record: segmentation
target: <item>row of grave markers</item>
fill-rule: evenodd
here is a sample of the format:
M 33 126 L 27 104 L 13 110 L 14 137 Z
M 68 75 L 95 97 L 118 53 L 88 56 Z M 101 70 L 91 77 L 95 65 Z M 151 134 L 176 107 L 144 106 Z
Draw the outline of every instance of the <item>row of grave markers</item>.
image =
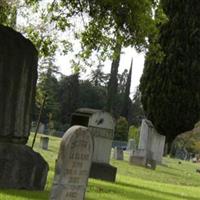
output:
M 65 199 L 74 200 L 83 200 L 85 193 L 88 180 L 88 177 L 91 177 L 92 167 L 93 164 L 93 170 L 97 170 L 96 173 L 99 173 L 98 177 L 93 177 L 107 180 L 105 177 L 111 170 L 113 166 L 109 166 L 110 155 L 112 146 L 112 138 L 110 135 L 112 129 L 108 129 L 108 127 L 111 122 L 104 119 L 112 120 L 112 118 L 109 114 L 102 111 L 97 111 L 92 114 L 88 124 L 88 128 L 83 126 L 72 126 L 64 135 L 62 139 L 55 170 L 55 175 L 51 193 L 50 200 L 61 200 Z M 141 149 L 130 151 L 131 152 L 129 160 L 134 164 L 145 165 L 149 164 L 154 167 L 157 163 L 161 164 L 165 138 L 160 139 L 160 135 L 156 135 L 155 131 L 152 126 L 149 127 L 150 122 L 146 120 L 143 120 L 142 129 L 146 126 L 145 132 L 140 135 L 143 140 L 139 144 L 139 148 L 143 147 L 144 137 L 147 143 L 145 149 Z M 119 160 L 123 160 L 123 149 L 115 148 L 114 151 L 114 157 Z M 130 140 L 129 145 L 130 150 L 136 145 Z M 110 179 L 111 182 L 115 180 L 116 171 L 115 169 L 114 179 Z M 101 169 L 109 171 L 102 174 Z M 144 153 L 139 156 L 137 151 Z M 113 132 L 114 130 L 114 122 L 113 124 Z M 108 134 L 105 132 L 107 128 Z M 157 144 L 156 148 L 153 147 Z M 159 147 L 158 143 L 161 143 Z M 135 151 L 138 154 L 134 154 Z

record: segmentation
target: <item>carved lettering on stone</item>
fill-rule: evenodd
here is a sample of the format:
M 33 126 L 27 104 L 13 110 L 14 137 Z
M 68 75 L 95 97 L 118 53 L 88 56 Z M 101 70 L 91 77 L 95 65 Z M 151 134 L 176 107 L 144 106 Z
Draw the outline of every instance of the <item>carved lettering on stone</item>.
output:
M 82 126 L 73 126 L 66 132 L 61 142 L 56 168 L 54 180 L 50 199 L 53 200 L 83 200 L 84 198 L 86 188 L 88 180 L 91 163 L 93 150 L 93 143 L 92 138 L 87 128 Z

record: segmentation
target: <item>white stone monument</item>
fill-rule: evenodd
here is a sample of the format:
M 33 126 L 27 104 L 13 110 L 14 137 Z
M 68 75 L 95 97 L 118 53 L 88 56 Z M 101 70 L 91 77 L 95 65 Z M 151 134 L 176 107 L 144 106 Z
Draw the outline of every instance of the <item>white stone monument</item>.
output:
M 140 132 L 140 138 L 139 142 L 138 149 L 134 154 L 133 156 L 138 157 L 138 156 L 141 157 L 141 155 L 139 156 L 140 153 L 138 152 L 142 151 L 144 156 L 143 156 L 146 161 L 146 165 L 148 161 L 153 162 L 157 163 L 155 164 L 160 164 L 162 163 L 162 159 L 164 152 L 165 140 L 165 136 L 159 134 L 154 127 L 151 121 L 144 119 L 143 121 L 142 119 L 142 124 Z M 134 160 L 133 158 L 132 160 Z
M 62 139 L 56 165 L 55 174 L 52 189 L 50 197 L 50 200 L 83 200 L 84 198 L 90 170 L 92 158 L 93 148 L 93 141 L 90 133 L 86 127 L 80 126 L 73 126 L 65 133 Z
M 109 181 L 115 181 L 116 173 L 117 169 L 109 164 L 112 146 L 112 140 L 113 142 L 115 123 L 113 117 L 107 112 L 100 110 L 91 109 L 87 108 L 79 108 L 74 114 L 73 112 L 72 118 L 71 125 L 79 124 L 81 125 L 88 126 L 88 128 L 93 138 L 94 142 L 94 151 L 92 161 L 92 165 L 90 173 L 90 177 Z

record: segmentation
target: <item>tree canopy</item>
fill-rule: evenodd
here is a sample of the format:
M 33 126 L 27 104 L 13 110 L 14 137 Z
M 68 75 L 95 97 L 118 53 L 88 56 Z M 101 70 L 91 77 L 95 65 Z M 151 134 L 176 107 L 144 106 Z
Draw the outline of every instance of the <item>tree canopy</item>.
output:
M 165 55 L 161 63 L 158 63 L 155 56 L 152 56 L 152 51 L 150 50 L 146 57 L 145 67 L 143 75 L 141 79 L 140 89 L 142 94 L 142 103 L 146 115 L 154 124 L 160 133 L 166 135 L 169 142 L 170 142 L 179 134 L 185 131 L 192 129 L 194 125 L 198 120 L 200 116 L 200 59 L 199 55 L 200 41 L 200 28 L 199 17 L 200 1 L 175 1 L 163 0 L 162 5 L 165 12 L 168 17 L 168 21 L 164 24 L 160 26 L 160 34 L 158 41 Z

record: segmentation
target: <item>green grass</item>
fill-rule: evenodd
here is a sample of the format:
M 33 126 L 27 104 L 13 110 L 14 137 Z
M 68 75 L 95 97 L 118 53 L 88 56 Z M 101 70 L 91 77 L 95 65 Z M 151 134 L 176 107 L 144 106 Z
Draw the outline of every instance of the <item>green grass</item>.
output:
M 121 161 L 111 160 L 111 164 L 118 168 L 116 182 L 112 183 L 93 179 L 89 179 L 86 195 L 86 200 L 200 200 L 200 174 L 196 173 L 196 169 L 199 168 L 199 164 L 194 164 L 190 162 L 183 162 L 179 165 L 177 159 L 164 158 L 164 165 L 158 166 L 155 171 L 141 167 L 130 165 L 127 160 L 127 153 L 125 156 L 125 161 Z M 60 141 L 60 139 L 54 137 L 50 137 L 49 148 L 48 152 L 39 148 L 39 139 L 40 135 L 38 135 L 34 149 L 36 151 L 40 152 L 45 159 L 49 164 L 50 169 L 49 170 L 47 183 L 45 187 L 45 191 L 39 192 L 35 191 L 13 190 L 0 190 L 0 200 L 43 200 L 48 199 L 54 173 L 54 168 Z M 32 137 L 30 137 L 29 144 L 30 145 L 32 141 Z

